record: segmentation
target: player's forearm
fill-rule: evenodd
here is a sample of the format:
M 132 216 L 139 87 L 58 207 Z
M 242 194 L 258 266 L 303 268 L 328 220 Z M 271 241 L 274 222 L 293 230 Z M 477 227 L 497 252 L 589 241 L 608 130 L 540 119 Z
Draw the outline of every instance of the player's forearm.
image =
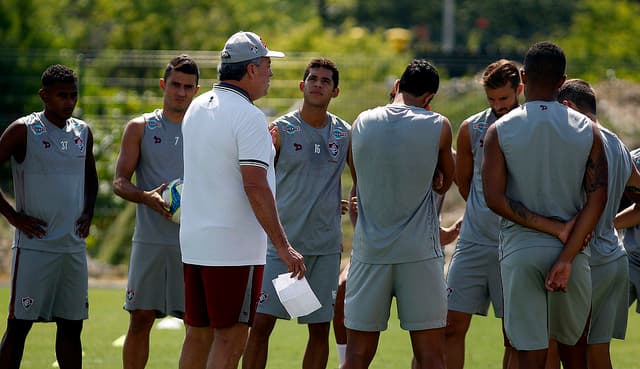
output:
M 126 200 L 136 203 L 144 203 L 145 192 L 134 185 L 130 180 L 126 178 L 121 176 L 117 176 L 113 182 L 113 192 L 120 197 Z
M 606 204 L 607 198 L 607 187 L 601 187 L 590 194 L 584 208 L 577 217 L 575 224 L 563 249 L 558 258 L 559 261 L 564 261 L 571 262 L 576 255 L 580 252 L 583 247 L 584 240 L 597 224 Z
M 640 207 L 638 204 L 634 204 L 617 214 L 614 220 L 614 226 L 616 229 L 620 229 L 632 227 L 640 224 Z
M 510 199 L 505 196 L 499 196 L 497 199 L 493 197 L 487 197 L 487 203 L 490 209 L 495 213 L 509 220 L 526 227 L 558 237 L 564 226 L 564 222 L 545 217 L 530 210 L 521 203 L 517 201 Z

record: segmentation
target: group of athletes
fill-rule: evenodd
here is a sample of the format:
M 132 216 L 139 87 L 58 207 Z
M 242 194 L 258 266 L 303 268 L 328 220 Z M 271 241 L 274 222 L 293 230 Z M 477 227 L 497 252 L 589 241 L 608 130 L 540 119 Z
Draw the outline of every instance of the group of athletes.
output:
M 610 339 L 625 337 L 628 310 L 640 285 L 640 211 L 632 203 L 640 199 L 640 151 L 630 152 L 614 134 L 597 123 L 595 92 L 586 81 L 565 78 L 565 53 L 552 42 L 535 43 L 526 53 L 522 67 L 505 59 L 489 64 L 481 78 L 489 107 L 463 121 L 458 131 L 455 156 L 451 123 L 429 107 L 440 86 L 436 68 L 422 58 L 411 61 L 393 87 L 388 104 L 361 112 L 352 125 L 327 110 L 331 100 L 339 95 L 339 70 L 333 61 L 321 58 L 310 60 L 298 85 L 303 97 L 301 107 L 269 123 L 253 102 L 268 93 L 272 60 L 285 54 L 268 49 L 258 34 L 240 31 L 229 38 L 222 51 L 217 84 L 199 96 L 199 71 L 195 60 L 184 54 L 170 60 L 159 83 L 163 93 L 163 107 L 130 120 L 125 126 L 113 184 L 114 194 L 137 204 L 124 308 L 131 314 L 122 355 L 123 369 L 143 369 L 148 361 L 151 329 L 156 319 L 170 315 L 185 320 L 186 334 L 179 360 L 179 368 L 236 368 L 241 358 L 243 369 L 266 368 L 270 336 L 278 319 L 291 319 L 270 282 L 286 271 L 294 278 L 306 277 L 322 307 L 297 321 L 308 326 L 308 339 L 301 366 L 306 369 L 327 368 L 332 320 L 341 369 L 368 368 L 376 352 L 380 332 L 386 329 L 394 296 L 402 329 L 409 330 L 413 352 L 412 368 L 464 368 L 465 338 L 473 315 L 487 315 L 490 303 L 504 328 L 504 369 L 523 368 L 611 368 Z M 88 313 L 86 245 L 98 188 L 91 130 L 84 121 L 71 117 L 78 98 L 77 75 L 67 67 L 53 64 L 43 73 L 40 94 L 45 109 L 14 121 L 0 137 L 0 164 L 11 160 L 15 194 L 15 207 L 0 195 L 0 213 L 16 228 L 13 246 L 11 289 L 7 327 L 0 346 L 0 369 L 19 369 L 28 332 L 35 321 L 56 322 L 56 358 L 61 369 L 82 368 L 81 330 Z M 449 228 L 440 228 L 439 215 L 443 197 L 454 181 L 466 204 L 464 216 Z M 169 180 L 184 177 L 180 225 L 173 222 L 161 195 Z M 355 228 L 350 264 L 340 272 L 342 245 L 341 216 L 348 213 Z M 348 164 L 353 181 L 349 200 L 341 199 L 341 175 Z M 443 247 L 458 237 L 457 244 L 445 279 Z M 615 229 L 625 229 L 620 241 Z

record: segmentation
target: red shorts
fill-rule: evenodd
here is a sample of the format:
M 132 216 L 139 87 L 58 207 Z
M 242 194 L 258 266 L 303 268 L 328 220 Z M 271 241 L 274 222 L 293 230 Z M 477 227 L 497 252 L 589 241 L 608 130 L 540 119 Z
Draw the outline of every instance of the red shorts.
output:
M 264 265 L 252 266 L 207 266 L 184 264 L 185 302 L 185 314 L 184 321 L 188 326 L 199 327 L 224 328 L 232 326 L 238 323 L 245 323 L 250 326 L 254 317 L 261 288 L 264 269 Z

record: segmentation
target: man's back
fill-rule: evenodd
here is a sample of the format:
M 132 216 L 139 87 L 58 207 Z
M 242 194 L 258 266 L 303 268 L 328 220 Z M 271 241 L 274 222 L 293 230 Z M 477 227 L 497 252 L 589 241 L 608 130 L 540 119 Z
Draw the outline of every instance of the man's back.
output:
M 583 208 L 585 201 L 583 182 L 586 165 L 593 141 L 591 121 L 585 116 L 565 107 L 561 103 L 542 101 L 531 101 L 512 111 L 496 123 L 500 147 L 504 155 L 507 168 L 507 182 L 506 193 L 509 198 L 523 204 L 527 209 L 544 216 L 566 221 L 570 219 Z M 503 219 L 501 227 L 503 236 L 503 257 L 513 251 L 540 244 L 539 240 L 544 240 L 544 246 L 562 248 L 562 243 L 554 237 Z
M 438 160 L 439 145 L 443 124 L 441 115 L 417 107 L 395 104 L 391 104 L 364 112 L 358 117 L 352 129 L 352 153 L 358 181 L 358 219 L 355 232 L 353 257 L 363 262 L 388 264 L 422 260 L 442 256 L 438 239 L 438 218 L 433 204 L 431 184 Z

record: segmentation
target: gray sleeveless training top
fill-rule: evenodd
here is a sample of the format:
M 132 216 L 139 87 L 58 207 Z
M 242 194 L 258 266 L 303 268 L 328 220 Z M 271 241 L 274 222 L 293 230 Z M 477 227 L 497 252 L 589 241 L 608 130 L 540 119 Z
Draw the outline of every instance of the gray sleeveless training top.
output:
M 507 181 L 506 194 L 508 198 L 521 202 L 525 207 L 540 215 L 567 221 L 583 208 L 586 198 L 583 188 L 583 181 L 586 164 L 593 142 L 592 123 L 587 117 L 557 102 L 541 101 L 531 101 L 513 110 L 495 123 L 499 139 L 499 143 L 506 160 L 507 172 Z M 556 237 L 521 226 L 502 217 L 501 224 L 501 258 L 514 251 L 529 247 L 553 247 L 560 248 L 564 246 Z
M 140 155 L 136 172 L 136 186 L 143 190 L 151 190 L 162 184 L 183 176 L 183 147 L 181 125 L 168 120 L 162 113 L 160 108 L 151 113 L 144 114 L 145 124 L 144 133 L 140 145 Z M 179 244 L 179 225 L 166 219 L 146 205 L 137 203 L 136 220 L 133 241 L 158 244 Z
M 274 123 L 278 128 L 280 139 L 280 147 L 275 167 L 276 179 L 276 196 L 279 215 L 288 238 L 295 249 L 304 255 L 323 255 L 340 253 L 342 237 L 340 204 L 341 196 L 341 176 L 347 159 L 350 130 L 350 125 L 335 115 L 327 112 L 327 124 L 321 128 L 314 128 L 302 120 L 299 112 L 295 111 L 278 118 Z M 276 250 L 269 240 L 268 255 L 276 255 Z
M 357 176 L 358 216 L 353 242 L 353 252 L 352 257 L 362 262 L 376 264 L 390 264 L 410 262 L 442 257 L 438 231 L 439 222 L 434 203 L 432 188 L 432 180 L 438 159 L 439 143 L 443 124 L 441 115 L 418 107 L 395 104 L 390 104 L 363 112 L 357 118 L 352 129 L 352 153 Z
M 480 245 L 497 247 L 499 242 L 499 231 L 500 217 L 488 208 L 484 197 L 482 179 L 482 163 L 484 155 L 484 149 L 483 144 L 486 131 L 497 119 L 490 108 L 484 111 L 476 114 L 467 119 L 471 146 L 473 157 L 473 172 L 469 194 L 467 199 L 464 217 L 461 228 L 459 237 L 460 239 Z
M 634 263 L 636 265 L 640 265 L 640 225 L 636 225 L 636 226 L 624 229 L 623 234 L 622 241 L 630 262 Z M 640 148 L 631 151 L 632 160 L 637 169 L 640 170 Z
M 76 234 L 76 222 L 81 215 L 84 207 L 84 194 L 86 147 L 89 129 L 84 121 L 73 118 L 68 119 L 65 126 L 61 128 L 48 121 L 43 112 L 37 112 L 21 118 L 26 126 L 26 155 L 23 163 L 18 163 L 12 157 L 12 171 L 17 210 L 42 220 L 48 224 L 45 228 L 47 234 L 42 238 L 29 238 L 16 228 L 13 247 L 58 253 L 79 252 L 85 250 L 85 241 Z
M 633 164 L 630 153 L 624 145 L 615 134 L 603 127 L 599 127 L 602 133 L 605 150 L 608 163 L 608 199 L 604 210 L 599 221 L 594 229 L 595 237 L 590 241 L 591 251 L 590 265 L 599 265 L 607 263 L 625 255 L 624 249 L 618 239 L 613 223 L 622 196 L 627 182 L 631 174 L 631 169 Z

